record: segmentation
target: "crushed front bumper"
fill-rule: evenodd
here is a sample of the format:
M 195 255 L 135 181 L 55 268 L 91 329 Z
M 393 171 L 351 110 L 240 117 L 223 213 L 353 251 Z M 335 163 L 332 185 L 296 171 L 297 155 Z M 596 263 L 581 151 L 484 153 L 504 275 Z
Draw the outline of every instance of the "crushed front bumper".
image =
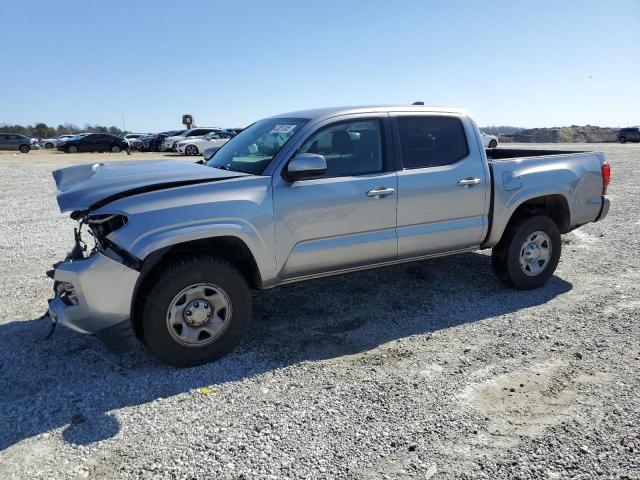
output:
M 95 335 L 104 341 L 110 349 L 119 351 L 124 350 L 135 342 L 135 337 L 129 320 L 134 289 L 140 273 L 98 252 L 96 252 L 89 257 L 81 260 L 66 261 L 56 266 L 53 276 L 55 284 L 59 286 L 56 297 L 50 300 L 48 313 L 52 320 L 83 334 Z

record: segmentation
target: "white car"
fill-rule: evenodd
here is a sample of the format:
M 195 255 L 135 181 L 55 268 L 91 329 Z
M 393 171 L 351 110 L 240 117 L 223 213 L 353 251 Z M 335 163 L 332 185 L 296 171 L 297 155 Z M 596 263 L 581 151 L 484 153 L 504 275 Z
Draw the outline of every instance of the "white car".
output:
M 77 135 L 78 134 L 64 134 L 66 135 L 61 135 L 54 138 L 41 139 L 39 142 L 39 146 L 48 149 L 52 149 L 56 147 L 59 142 L 66 140 Z
M 219 148 L 227 142 L 231 138 L 234 136 L 232 133 L 224 131 L 219 131 L 215 132 L 212 132 L 201 138 L 190 138 L 177 142 L 175 147 L 177 153 L 178 153 L 190 156 L 203 154 L 204 150 L 212 147 Z
M 146 133 L 129 133 L 124 136 L 124 139 L 129 145 L 130 148 L 132 144 L 132 141 L 142 136 L 149 135 Z
M 486 132 L 480 131 L 482 137 L 483 143 L 485 148 L 496 148 L 498 145 L 498 140 L 497 136 L 485 133 Z
M 212 127 L 198 127 L 186 131 L 182 135 L 176 136 L 167 137 L 163 142 L 160 147 L 160 151 L 171 151 L 175 150 L 176 144 L 180 141 L 187 139 L 200 138 L 208 134 L 213 132 L 217 132 L 221 130 L 220 128 Z

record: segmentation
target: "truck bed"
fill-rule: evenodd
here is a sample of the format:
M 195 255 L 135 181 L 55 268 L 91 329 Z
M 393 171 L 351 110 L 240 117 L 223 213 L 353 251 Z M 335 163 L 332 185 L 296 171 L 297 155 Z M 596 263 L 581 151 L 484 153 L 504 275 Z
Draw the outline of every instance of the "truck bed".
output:
M 499 148 L 495 149 L 485 149 L 488 161 L 497 161 L 520 158 L 545 156 L 562 155 L 582 153 L 589 153 L 591 152 L 583 151 L 549 150 L 518 148 Z
M 514 211 L 521 203 L 542 197 L 551 198 L 566 205 L 570 212 L 566 224 L 559 227 L 563 233 L 585 223 L 596 221 L 601 214 L 604 200 L 602 196 L 603 184 L 601 166 L 606 160 L 601 152 L 582 151 L 521 149 L 499 148 L 486 151 L 491 176 L 492 192 L 492 209 L 490 232 L 484 244 L 484 248 L 494 246 L 500 239 L 508 220 Z

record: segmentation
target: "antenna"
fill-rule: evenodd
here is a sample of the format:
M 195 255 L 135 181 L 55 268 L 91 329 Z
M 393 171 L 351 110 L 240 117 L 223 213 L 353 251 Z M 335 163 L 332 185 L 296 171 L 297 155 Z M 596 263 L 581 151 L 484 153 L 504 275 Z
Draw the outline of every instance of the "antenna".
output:
M 424 106 L 424 102 L 422 101 L 417 101 L 412 104 L 413 105 L 420 105 Z

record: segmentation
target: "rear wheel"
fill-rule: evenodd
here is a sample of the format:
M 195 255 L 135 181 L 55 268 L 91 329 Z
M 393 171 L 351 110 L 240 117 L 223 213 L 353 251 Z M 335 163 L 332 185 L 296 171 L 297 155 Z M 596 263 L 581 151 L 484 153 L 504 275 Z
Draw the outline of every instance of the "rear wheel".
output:
M 625 144 L 627 140 L 626 137 L 622 136 L 619 138 L 619 142 L 624 144 L 624 142 Z
M 51 142 L 47 142 L 45 145 L 45 149 L 52 149 L 54 148 L 54 144 Z
M 158 277 L 153 286 L 145 296 L 142 320 L 143 337 L 150 351 L 161 360 L 171 365 L 183 367 L 199 365 L 219 358 L 230 352 L 242 338 L 251 317 L 251 298 L 249 286 L 243 275 L 231 264 L 212 256 L 198 256 L 177 262 L 166 268 Z
M 29 153 L 30 149 L 30 146 L 25 144 L 19 146 L 19 151 L 22 153 Z
M 539 215 L 529 217 L 522 217 L 511 222 L 507 227 L 500 241 L 492 251 L 492 265 L 497 275 L 502 282 L 509 286 L 524 290 L 535 289 L 545 284 L 553 274 L 559 261 L 561 250 L 561 241 L 560 232 L 556 224 L 550 217 Z
M 496 148 L 497 146 L 497 141 L 495 140 L 491 140 L 489 144 L 489 148 Z

